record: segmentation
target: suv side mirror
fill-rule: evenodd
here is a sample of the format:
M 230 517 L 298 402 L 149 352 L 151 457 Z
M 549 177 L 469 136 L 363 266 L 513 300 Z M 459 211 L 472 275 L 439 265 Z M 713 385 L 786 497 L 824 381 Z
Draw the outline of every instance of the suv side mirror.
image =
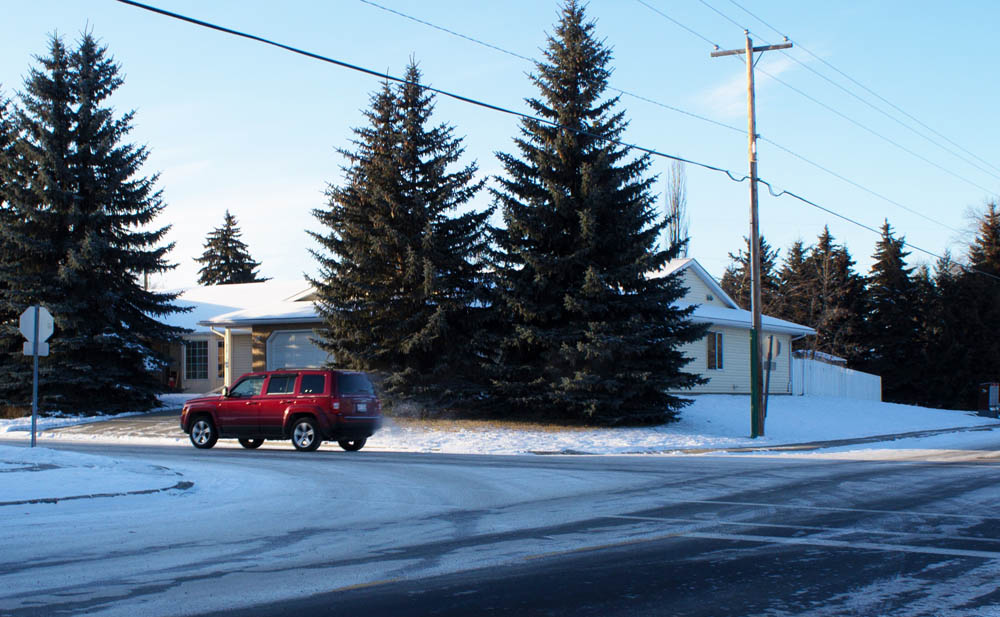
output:
M 223 398 L 228 398 L 230 394 L 230 392 L 228 386 L 223 386 L 222 391 L 221 389 L 221 394 Z

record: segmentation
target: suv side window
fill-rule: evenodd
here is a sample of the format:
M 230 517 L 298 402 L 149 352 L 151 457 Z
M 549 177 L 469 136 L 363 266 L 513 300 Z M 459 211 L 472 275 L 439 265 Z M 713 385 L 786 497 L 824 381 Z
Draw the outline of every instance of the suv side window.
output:
M 301 376 L 300 389 L 300 394 L 323 394 L 325 391 L 325 376 L 321 374 L 305 374 Z
M 230 391 L 230 396 L 239 398 L 244 397 L 250 397 L 259 395 L 262 389 L 265 378 L 262 374 L 258 376 L 251 376 L 244 379 L 237 383 Z
M 294 390 L 294 384 L 296 375 L 292 374 L 284 374 L 280 375 L 271 375 L 266 392 L 268 394 L 279 394 L 292 393 Z

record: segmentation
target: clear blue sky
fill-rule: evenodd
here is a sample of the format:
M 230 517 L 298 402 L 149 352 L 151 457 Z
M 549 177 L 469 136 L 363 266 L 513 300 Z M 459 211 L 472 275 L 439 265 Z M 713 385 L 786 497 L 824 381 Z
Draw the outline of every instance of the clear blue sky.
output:
M 205 235 L 221 224 L 226 208 L 238 217 L 250 250 L 266 276 L 287 279 L 315 271 L 306 229 L 317 229 L 310 210 L 324 205 L 326 184 L 342 182 L 340 148 L 347 148 L 378 79 L 105 0 L 35 0 L 5 3 L 0 29 L 0 84 L 8 98 L 20 89 L 34 55 L 46 53 L 50 33 L 57 32 L 73 42 L 86 27 L 102 40 L 124 69 L 125 82 L 112 101 L 118 111 L 137 110 L 132 140 L 151 148 L 146 174 L 158 172 L 167 207 L 158 223 L 172 225 L 173 259 L 179 266 L 156 284 L 175 288 L 193 284 Z M 803 2 L 787 0 L 736 0 L 800 45 L 789 53 L 767 52 L 757 67 L 913 152 L 906 152 L 758 72 L 758 134 L 942 225 L 931 221 L 821 171 L 766 142 L 759 143 L 760 177 L 875 228 L 886 218 L 910 242 L 938 254 L 948 248 L 959 252 L 967 240 L 955 231 L 968 228 L 967 211 L 995 195 L 1000 185 L 1000 137 L 994 111 L 1000 98 L 993 51 L 1000 4 L 986 1 Z M 398 76 L 413 55 L 430 85 L 525 112 L 524 98 L 537 94 L 526 77 L 531 64 L 354 0 L 264 2 L 159 0 L 157 6 Z M 614 52 L 612 86 L 746 130 L 743 62 L 709 56 L 712 46 L 634 0 L 591 0 L 587 11 Z M 536 57 L 559 13 L 557 0 L 406 1 L 375 0 L 380 4 L 526 56 Z M 718 277 L 748 232 L 748 188 L 720 174 L 688 166 L 688 205 L 691 222 L 690 254 Z M 745 173 L 746 135 L 626 96 L 621 102 L 631 122 L 626 138 L 646 147 Z M 783 253 L 796 238 L 811 244 L 826 223 L 867 273 L 877 236 L 788 198 L 774 199 L 763 190 L 760 204 L 762 232 Z M 450 122 L 465 139 L 467 161 L 477 161 L 483 178 L 501 172 L 493 152 L 511 150 L 518 124 L 514 118 L 438 97 L 436 120 Z M 743 46 L 742 29 L 712 10 L 709 5 L 751 29 L 759 45 L 781 37 L 728 0 L 642 0 L 726 49 Z M 987 171 L 974 167 L 816 76 L 810 68 L 838 82 Z M 885 98 L 985 163 L 894 111 L 805 52 L 805 48 Z M 664 178 L 669 162 L 658 158 L 653 167 Z M 933 261 L 915 251 L 910 262 Z M 490 202 L 484 191 L 477 206 Z

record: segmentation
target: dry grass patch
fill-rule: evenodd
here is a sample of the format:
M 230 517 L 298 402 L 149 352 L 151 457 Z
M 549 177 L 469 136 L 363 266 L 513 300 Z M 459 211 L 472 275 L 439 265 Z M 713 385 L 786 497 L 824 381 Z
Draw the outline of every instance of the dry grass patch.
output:
M 31 415 L 31 407 L 13 406 L 6 405 L 4 406 L 0 406 L 0 419 L 14 419 L 26 417 Z

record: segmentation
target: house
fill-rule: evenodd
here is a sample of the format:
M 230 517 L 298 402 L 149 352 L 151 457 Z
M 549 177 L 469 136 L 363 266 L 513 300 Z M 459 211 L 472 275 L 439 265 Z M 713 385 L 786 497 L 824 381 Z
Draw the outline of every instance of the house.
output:
M 680 347 L 681 351 L 693 361 L 684 370 L 699 373 L 709 381 L 685 392 L 704 393 L 749 394 L 750 389 L 750 332 L 752 321 L 752 312 L 740 308 L 736 302 L 726 294 L 712 276 L 692 257 L 672 261 L 655 276 L 679 275 L 688 290 L 681 304 L 695 307 L 691 319 L 697 323 L 709 323 L 709 331 L 703 339 Z M 774 394 L 792 393 L 792 340 L 816 333 L 812 328 L 762 314 L 760 339 L 763 351 L 762 367 L 765 372 L 770 368 L 768 392 Z M 769 346 L 771 351 L 770 364 L 767 359 Z
M 244 372 L 290 368 L 322 367 L 328 360 L 328 354 L 315 344 L 316 331 L 323 326 L 314 306 L 315 291 L 304 282 L 266 281 L 265 282 L 192 288 L 181 293 L 178 304 L 193 307 L 193 311 L 170 321 L 193 330 L 171 353 L 170 384 L 190 392 L 209 392 L 230 384 Z M 696 260 L 687 258 L 672 261 L 655 276 L 679 275 L 688 290 L 681 304 L 695 307 L 692 318 L 695 322 L 711 324 L 706 338 L 681 347 L 682 352 L 692 360 L 685 370 L 699 373 L 709 381 L 686 393 L 749 393 L 749 378 L 751 313 L 738 306 Z M 763 315 L 761 340 L 763 344 L 765 369 L 770 366 L 769 393 L 791 393 L 792 340 L 815 333 L 812 328 Z M 770 343 L 772 360 L 767 364 L 767 351 Z
M 328 356 L 309 340 L 320 323 L 313 304 L 315 291 L 304 281 L 269 281 L 262 282 L 195 287 L 183 290 L 177 300 L 177 305 L 191 308 L 190 312 L 173 315 L 169 320 L 171 324 L 193 330 L 184 336 L 182 344 L 172 345 L 169 351 L 168 384 L 187 392 L 209 392 L 230 384 L 241 375 L 252 370 L 265 370 L 287 366 L 304 367 L 323 366 Z

